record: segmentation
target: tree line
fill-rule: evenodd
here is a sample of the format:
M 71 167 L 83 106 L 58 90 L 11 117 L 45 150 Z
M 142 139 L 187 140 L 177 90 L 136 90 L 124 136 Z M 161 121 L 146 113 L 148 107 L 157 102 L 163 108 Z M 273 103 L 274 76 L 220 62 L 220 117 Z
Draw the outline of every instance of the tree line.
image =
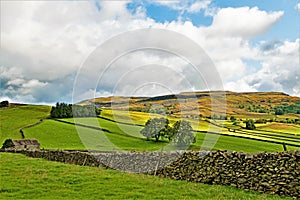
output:
M 182 120 L 175 122 L 173 126 L 170 126 L 169 120 L 165 118 L 152 118 L 147 121 L 144 128 L 140 131 L 141 134 L 147 138 L 147 140 L 154 139 L 157 143 L 161 138 L 161 140 L 166 139 L 170 142 L 171 141 L 175 143 L 179 146 L 189 145 L 191 143 L 196 141 L 196 139 L 192 131 L 193 130 L 189 122 L 184 120 Z
M 6 100 L 1 102 L 0 103 L 0 107 L 8 107 L 9 106 L 9 102 Z
M 63 118 L 82 117 L 94 117 L 100 114 L 100 110 L 98 109 L 93 105 L 85 105 L 83 106 L 70 104 L 62 103 L 57 102 L 55 107 L 54 105 L 51 110 L 50 115 L 53 118 Z

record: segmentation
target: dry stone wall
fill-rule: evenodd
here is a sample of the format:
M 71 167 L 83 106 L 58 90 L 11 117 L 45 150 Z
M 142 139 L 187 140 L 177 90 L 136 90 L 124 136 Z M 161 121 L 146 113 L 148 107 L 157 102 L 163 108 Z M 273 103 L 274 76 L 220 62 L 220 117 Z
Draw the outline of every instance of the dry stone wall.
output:
M 237 152 L 221 151 L 215 151 L 211 152 L 205 151 L 196 152 L 192 151 L 163 152 L 84 152 L 75 151 L 73 152 L 63 151 L 16 151 L 31 157 L 44 158 L 49 160 L 86 166 L 99 166 L 126 171 L 156 175 L 162 177 L 166 177 L 178 180 L 184 180 L 209 184 L 213 184 L 233 186 L 241 189 L 250 190 L 290 197 L 300 199 L 300 151 L 281 152 L 249 154 Z

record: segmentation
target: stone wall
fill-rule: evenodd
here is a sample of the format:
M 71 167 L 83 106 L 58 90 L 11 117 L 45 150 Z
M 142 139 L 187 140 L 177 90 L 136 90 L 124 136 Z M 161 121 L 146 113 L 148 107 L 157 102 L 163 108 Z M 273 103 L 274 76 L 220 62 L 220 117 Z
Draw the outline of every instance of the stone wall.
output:
M 195 152 L 193 151 L 162 152 L 80 152 L 76 151 L 72 152 L 64 151 L 18 151 L 18 153 L 22 153 L 28 156 L 42 158 L 55 161 L 86 166 L 99 166 L 126 171 L 140 173 L 145 173 L 180 180 L 184 180 L 209 184 L 227 185 L 243 189 L 296 198 L 300 198 L 300 151 L 296 151 L 282 152 L 249 154 L 225 151 L 215 151 L 211 152 L 205 151 Z
M 251 155 L 247 155 L 243 153 L 227 152 L 220 151 L 218 152 L 211 152 L 206 156 L 202 157 L 201 152 L 188 152 L 183 154 L 182 157 L 170 165 L 158 171 L 157 174 L 162 177 L 168 177 L 173 179 L 212 184 L 225 185 L 232 186 L 243 189 L 257 191 L 272 194 L 276 194 L 289 197 L 300 198 L 300 151 L 296 151 L 273 153 L 262 153 Z

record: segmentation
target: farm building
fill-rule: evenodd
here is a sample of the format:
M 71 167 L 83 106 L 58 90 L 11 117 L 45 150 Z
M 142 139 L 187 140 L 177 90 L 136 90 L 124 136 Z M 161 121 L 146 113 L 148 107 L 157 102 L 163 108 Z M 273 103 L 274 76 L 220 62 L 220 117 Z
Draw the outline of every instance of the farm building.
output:
M 19 140 L 11 140 L 12 144 L 10 147 L 4 149 L 7 150 L 39 150 L 40 148 L 40 142 L 39 144 L 38 140 L 34 139 L 23 139 Z

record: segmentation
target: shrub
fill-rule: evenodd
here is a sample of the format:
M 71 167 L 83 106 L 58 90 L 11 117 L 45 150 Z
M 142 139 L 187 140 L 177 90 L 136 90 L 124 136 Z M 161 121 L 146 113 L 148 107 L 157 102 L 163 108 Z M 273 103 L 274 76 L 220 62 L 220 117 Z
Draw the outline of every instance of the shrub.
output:
M 8 101 L 4 101 L 0 102 L 0 107 L 8 107 L 9 103 Z
M 282 109 L 280 108 L 276 108 L 275 111 L 275 115 L 283 115 L 284 113 Z
M 6 139 L 3 144 L 1 148 L 2 149 L 13 147 L 14 147 L 14 145 L 12 139 Z
M 252 119 L 248 119 L 247 121 L 246 119 L 246 129 L 250 130 L 254 130 L 256 128 L 253 120 Z
M 235 116 L 231 116 L 230 119 L 233 123 L 234 122 L 236 121 L 236 117 Z

